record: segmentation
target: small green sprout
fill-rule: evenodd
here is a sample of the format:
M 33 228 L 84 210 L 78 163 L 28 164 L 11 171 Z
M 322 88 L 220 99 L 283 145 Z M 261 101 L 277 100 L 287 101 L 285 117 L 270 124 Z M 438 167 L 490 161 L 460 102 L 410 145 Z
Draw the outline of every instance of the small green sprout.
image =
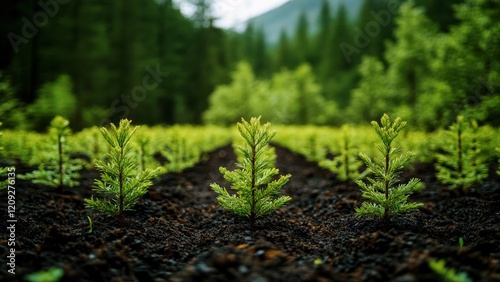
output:
M 437 274 L 446 282 L 472 282 L 472 281 L 465 272 L 459 273 L 457 273 L 455 269 L 451 268 L 447 268 L 445 265 L 446 261 L 442 259 L 440 260 L 434 260 L 434 259 L 429 261 L 429 267 Z
M 458 241 L 459 246 L 461 249 L 464 245 L 464 241 L 462 237 L 460 237 Z
M 93 222 L 91 218 L 89 217 L 91 216 L 87 216 L 88 221 L 89 225 L 89 228 L 88 233 L 93 233 Z
M 356 181 L 363 193 L 362 196 L 373 203 L 363 202 L 362 206 L 356 209 L 356 213 L 361 216 L 369 216 L 383 218 L 386 223 L 389 217 L 417 209 L 424 205 L 421 203 L 410 203 L 406 201 L 412 192 L 420 189 L 419 183 L 419 179 L 413 178 L 406 184 L 394 185 L 399 181 L 398 177 L 399 171 L 405 164 L 409 162 L 414 153 L 408 152 L 399 156 L 395 156 L 401 149 L 392 145 L 393 140 L 397 137 L 400 131 L 406 126 L 406 122 L 402 121 L 398 116 L 392 123 L 388 116 L 384 113 L 380 125 L 373 120 L 372 124 L 377 134 L 383 143 L 377 148 L 381 155 L 373 161 L 363 153 L 360 153 L 360 157 L 364 160 L 368 168 L 375 176 L 375 178 L 367 178 L 370 184 L 367 184 L 360 180 Z
M 217 200 L 224 208 L 233 212 L 239 215 L 248 217 L 250 222 L 250 229 L 253 230 L 256 218 L 269 214 L 280 207 L 291 199 L 289 196 L 283 196 L 277 197 L 282 186 L 287 183 L 291 175 L 280 176 L 279 178 L 275 179 L 279 172 L 279 170 L 273 166 L 271 162 L 274 158 L 269 156 L 272 152 L 268 146 L 271 139 L 275 136 L 276 132 L 270 130 L 271 123 L 260 125 L 260 118 L 251 118 L 250 123 L 242 119 L 242 122 L 237 124 L 238 129 L 245 142 L 244 146 L 239 146 L 238 151 L 243 157 L 243 161 L 237 163 L 237 167 L 233 172 L 221 166 L 220 171 L 226 180 L 232 184 L 231 188 L 238 193 L 230 195 L 226 189 L 215 183 L 211 184 L 212 189 L 218 194 Z
M 28 281 L 31 282 L 56 282 L 60 280 L 63 276 L 64 274 L 64 270 L 60 268 L 54 267 L 53 267 L 46 270 L 39 271 L 28 275 L 24 278 Z

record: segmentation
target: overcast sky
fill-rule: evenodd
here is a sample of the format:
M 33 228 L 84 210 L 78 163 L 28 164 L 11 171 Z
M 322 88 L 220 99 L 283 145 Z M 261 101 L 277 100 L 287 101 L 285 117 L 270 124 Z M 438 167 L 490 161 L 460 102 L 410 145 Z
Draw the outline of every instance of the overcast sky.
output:
M 259 15 L 283 4 L 290 0 L 213 0 L 214 4 L 213 9 L 215 13 L 220 19 L 217 23 L 218 26 L 225 28 L 235 27 L 242 24 L 248 19 L 254 16 Z M 188 14 L 190 13 L 190 7 L 187 5 L 183 5 L 183 0 L 177 0 L 177 2 L 183 11 Z

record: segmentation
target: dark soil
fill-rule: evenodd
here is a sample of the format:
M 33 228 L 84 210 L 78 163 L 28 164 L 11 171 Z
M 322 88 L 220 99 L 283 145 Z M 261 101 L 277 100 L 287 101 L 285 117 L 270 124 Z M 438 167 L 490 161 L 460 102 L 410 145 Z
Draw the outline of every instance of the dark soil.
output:
M 282 148 L 276 148 L 278 167 L 282 174 L 293 174 L 290 181 L 282 191 L 293 198 L 285 207 L 266 217 L 257 219 L 256 230 L 250 232 L 247 219 L 238 217 L 221 208 L 209 184 L 215 182 L 228 186 L 217 169 L 221 166 L 234 167 L 235 157 L 229 146 L 209 154 L 207 160 L 180 174 L 167 174 L 160 178 L 136 207 L 136 212 L 127 212 L 121 219 L 85 210 L 83 199 L 92 195 L 91 184 L 98 175 L 95 171 L 84 171 L 82 186 L 57 193 L 52 188 L 34 185 L 19 181 L 16 185 L 16 275 L 7 274 L 6 256 L 8 252 L 6 228 L 2 228 L 0 281 L 22 281 L 25 275 L 55 266 L 64 269 L 63 281 L 324 281 L 443 281 L 427 266 L 430 259 L 445 259 L 447 266 L 468 274 L 473 281 L 500 281 L 500 180 L 492 168 L 490 178 L 483 184 L 463 193 L 446 189 L 435 180 L 433 165 L 417 165 L 402 175 L 405 182 L 411 177 L 419 177 L 426 183 L 426 189 L 412 196 L 412 201 L 420 201 L 426 205 L 418 212 L 391 219 L 387 226 L 378 220 L 360 218 L 355 215 L 354 208 L 360 205 L 362 200 L 359 188 L 354 185 L 350 187 L 338 181 L 335 175 Z M 7 191 L 0 191 L 2 222 L 7 222 Z M 89 233 L 88 214 L 93 220 L 93 232 Z M 464 242 L 464 247 L 457 246 L 460 236 Z

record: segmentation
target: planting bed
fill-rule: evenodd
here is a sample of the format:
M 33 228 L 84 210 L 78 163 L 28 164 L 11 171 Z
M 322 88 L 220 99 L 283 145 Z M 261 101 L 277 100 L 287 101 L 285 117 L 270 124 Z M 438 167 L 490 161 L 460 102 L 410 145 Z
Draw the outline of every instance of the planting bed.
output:
M 447 189 L 437 182 L 433 165 L 420 164 L 402 174 L 405 182 L 411 177 L 420 177 L 427 188 L 412 196 L 410 200 L 425 203 L 424 207 L 418 212 L 395 218 L 386 226 L 377 220 L 358 218 L 353 209 L 361 204 L 361 193 L 356 185 L 349 187 L 337 180 L 333 174 L 282 148 L 277 148 L 277 164 L 281 174 L 292 173 L 291 179 L 282 191 L 293 198 L 285 207 L 267 217 L 258 219 L 255 232 L 248 231 L 248 221 L 222 209 L 209 185 L 214 181 L 227 186 L 218 170 L 221 165 L 234 168 L 235 156 L 229 145 L 210 153 L 205 161 L 179 174 L 167 174 L 158 179 L 138 205 L 135 212 L 128 212 L 120 219 L 85 210 L 83 199 L 92 195 L 91 186 L 98 173 L 93 171 L 82 172 L 82 185 L 59 194 L 51 188 L 29 184 L 25 181 L 17 181 L 16 188 L 17 245 L 16 246 L 16 276 L 6 273 L 7 231 L 2 227 L 0 281 L 22 281 L 26 274 L 56 266 L 63 269 L 65 274 L 61 281 L 336 281 L 443 281 L 427 267 L 429 259 L 445 259 L 447 266 L 468 274 L 473 281 L 500 281 L 500 178 L 494 174 L 495 167 L 490 168 L 490 176 L 485 183 L 464 193 Z M 7 191 L 0 191 L 2 222 L 6 222 Z M 93 218 L 93 232 L 89 233 L 88 214 Z M 457 246 L 460 236 L 464 241 L 464 247 Z M 23 168 L 18 168 L 16 173 L 22 173 Z

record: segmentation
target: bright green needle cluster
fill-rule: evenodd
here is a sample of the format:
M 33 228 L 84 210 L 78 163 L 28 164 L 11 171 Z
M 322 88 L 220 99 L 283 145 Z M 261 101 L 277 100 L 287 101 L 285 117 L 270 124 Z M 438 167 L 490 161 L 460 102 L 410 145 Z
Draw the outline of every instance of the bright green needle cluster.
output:
M 94 161 L 97 168 L 101 173 L 101 179 L 95 180 L 95 191 L 108 197 L 102 200 L 93 198 L 84 199 L 87 207 L 98 211 L 117 215 L 121 215 L 124 211 L 131 210 L 138 201 L 147 191 L 152 184 L 151 179 L 157 176 L 158 169 L 152 170 L 146 168 L 142 170 L 140 168 L 133 150 L 131 139 L 138 127 L 133 127 L 128 119 L 121 120 L 118 128 L 113 124 L 111 124 L 111 129 L 101 128 L 102 135 L 110 146 L 110 150 L 106 156 L 107 161 L 96 160 Z
M 382 142 L 377 148 L 381 155 L 380 157 L 372 160 L 361 152 L 360 156 L 366 164 L 368 168 L 375 176 L 375 178 L 367 177 L 369 185 L 360 180 L 356 181 L 363 193 L 362 196 L 372 202 L 364 202 L 361 207 L 355 209 L 359 216 L 369 216 L 383 218 L 386 220 L 390 217 L 398 214 L 412 211 L 424 205 L 420 203 L 408 203 L 407 199 L 412 192 L 420 189 L 419 183 L 419 179 L 412 179 L 406 184 L 395 185 L 399 182 L 399 170 L 413 157 L 414 153 L 410 152 L 398 156 L 400 149 L 392 146 L 392 142 L 398 135 L 401 130 L 406 126 L 406 122 L 402 121 L 398 116 L 392 123 L 388 116 L 384 114 L 379 125 L 376 121 L 371 122 L 375 130 Z
M 253 230 L 256 218 L 269 214 L 280 207 L 291 199 L 289 196 L 281 196 L 277 197 L 283 185 L 287 183 L 291 175 L 282 176 L 275 178 L 279 171 L 273 164 L 274 158 L 270 155 L 273 151 L 268 149 L 270 140 L 275 136 L 276 132 L 270 130 L 270 123 L 260 125 L 260 118 L 253 118 L 248 122 L 243 119 L 237 126 L 239 132 L 245 141 L 244 145 L 238 147 L 237 151 L 242 157 L 235 170 L 231 171 L 221 166 L 220 170 L 226 180 L 231 183 L 232 189 L 237 193 L 232 195 L 224 188 L 215 183 L 211 185 L 212 189 L 219 195 L 217 199 L 221 206 L 239 215 L 248 217 L 250 221 L 250 228 Z
M 463 116 L 458 116 L 456 121 L 447 132 L 448 136 L 447 142 L 441 148 L 444 153 L 438 154 L 436 167 L 437 171 L 437 177 L 441 183 L 450 185 L 450 188 L 455 189 L 457 188 L 465 190 L 471 187 L 475 184 L 481 183 L 488 175 L 488 169 L 485 158 L 481 153 L 481 144 L 477 141 L 478 129 L 478 125 L 476 121 L 467 122 Z
M 48 152 L 40 152 L 42 161 L 39 166 L 38 170 L 19 176 L 23 179 L 31 179 L 33 183 L 41 184 L 58 188 L 62 190 L 65 187 L 71 187 L 79 185 L 78 179 L 80 178 L 79 171 L 82 167 L 81 163 L 77 160 L 71 159 L 70 158 L 67 152 L 68 142 L 68 138 L 71 134 L 70 124 L 68 120 L 60 116 L 56 116 L 50 123 L 49 134 L 53 140 L 55 145 L 55 149 Z

